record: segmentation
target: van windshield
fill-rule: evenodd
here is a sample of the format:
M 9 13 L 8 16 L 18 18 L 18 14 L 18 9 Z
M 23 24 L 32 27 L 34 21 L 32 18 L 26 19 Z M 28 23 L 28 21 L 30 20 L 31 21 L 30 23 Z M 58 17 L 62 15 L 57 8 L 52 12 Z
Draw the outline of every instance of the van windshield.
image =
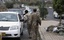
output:
M 23 15 L 23 11 L 18 9 L 8 9 L 8 11 L 17 12 L 22 15 Z
M 11 12 L 11 14 L 7 13 L 0 13 L 0 21 L 15 21 L 13 22 L 18 21 L 17 15 L 16 14 L 12 14 Z

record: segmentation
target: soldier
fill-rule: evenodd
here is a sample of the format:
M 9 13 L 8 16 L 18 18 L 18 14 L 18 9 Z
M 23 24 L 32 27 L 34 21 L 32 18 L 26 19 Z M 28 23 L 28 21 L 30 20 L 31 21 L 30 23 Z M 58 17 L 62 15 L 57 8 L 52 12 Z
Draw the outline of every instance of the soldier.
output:
M 37 36 L 39 35 L 38 28 L 39 23 L 41 26 L 41 22 L 40 17 L 37 13 L 38 13 L 36 9 L 34 9 L 32 14 L 31 15 L 31 28 L 32 38 L 33 40 L 37 40 Z
M 31 15 L 30 17 L 31 14 L 27 11 L 29 10 L 25 10 L 25 14 L 24 18 L 26 23 L 27 23 L 27 27 L 29 35 L 29 39 L 30 37 L 31 39 L 30 34 L 31 29 L 30 25 L 31 27 L 30 19 Z

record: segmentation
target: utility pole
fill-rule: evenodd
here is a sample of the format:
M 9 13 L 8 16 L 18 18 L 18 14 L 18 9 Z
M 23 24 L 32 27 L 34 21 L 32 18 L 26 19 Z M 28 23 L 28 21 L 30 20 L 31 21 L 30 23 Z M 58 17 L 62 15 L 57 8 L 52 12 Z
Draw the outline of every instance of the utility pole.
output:
M 42 2 L 43 5 L 43 9 L 44 7 L 44 0 L 42 0 L 43 4 Z
M 41 7 L 44 8 L 44 0 L 40 0 L 42 1 L 42 3 Z

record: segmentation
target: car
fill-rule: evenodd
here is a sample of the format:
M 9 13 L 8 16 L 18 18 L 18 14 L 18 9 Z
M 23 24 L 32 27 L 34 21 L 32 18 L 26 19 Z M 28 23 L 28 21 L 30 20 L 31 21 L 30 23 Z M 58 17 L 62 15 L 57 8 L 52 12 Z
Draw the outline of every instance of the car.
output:
M 54 18 L 60 18 L 60 15 L 55 11 L 53 12 Z M 64 14 L 62 14 L 61 17 L 62 19 L 64 16 Z
M 20 39 L 21 34 L 23 34 L 23 21 L 22 23 L 23 19 L 22 21 L 20 14 L 17 12 L 0 12 L 0 33 L 4 33 L 6 35 L 2 37 L 4 38 L 8 37 L 6 38 L 16 38 Z
M 53 8 L 51 6 L 48 8 Z
M 53 12 L 54 18 L 59 18 L 59 16 L 57 12 L 55 11 Z

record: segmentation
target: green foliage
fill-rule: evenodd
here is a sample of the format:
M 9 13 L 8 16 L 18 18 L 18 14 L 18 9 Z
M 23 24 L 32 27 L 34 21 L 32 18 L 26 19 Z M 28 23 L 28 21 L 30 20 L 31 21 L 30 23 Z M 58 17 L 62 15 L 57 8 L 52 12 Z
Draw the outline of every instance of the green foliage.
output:
M 15 3 L 10 2 L 6 2 L 5 4 L 7 8 L 13 8 L 13 4 Z
M 47 9 L 45 8 L 40 8 L 40 14 L 43 19 L 44 19 L 44 16 L 45 18 L 48 13 Z
M 64 0 L 53 0 L 53 7 L 56 12 L 60 15 L 61 13 L 61 15 L 64 14 Z
M 43 20 L 44 19 L 44 16 L 45 18 L 48 13 L 47 9 L 45 7 L 44 9 L 45 3 L 40 2 L 39 4 L 40 14 Z
M 35 1 L 37 2 L 32 3 L 34 2 L 29 3 L 29 5 L 32 5 L 37 6 L 38 4 L 38 6 L 43 2 L 39 1 Z

